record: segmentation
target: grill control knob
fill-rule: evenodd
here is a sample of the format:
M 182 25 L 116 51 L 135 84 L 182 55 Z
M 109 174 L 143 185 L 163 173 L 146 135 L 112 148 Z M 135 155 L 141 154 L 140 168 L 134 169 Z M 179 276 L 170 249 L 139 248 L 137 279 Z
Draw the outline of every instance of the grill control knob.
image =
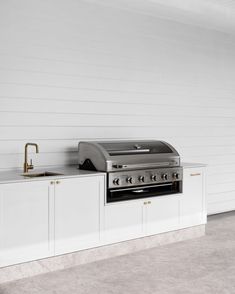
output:
M 162 174 L 162 176 L 161 176 L 163 180 L 167 180 L 168 179 L 168 175 L 166 174 Z
M 173 175 L 173 179 L 177 180 L 178 178 L 179 180 L 179 174 L 177 173 L 173 173 L 172 177 Z
M 151 180 L 153 181 L 157 181 L 157 175 L 151 175 Z
M 126 182 L 132 184 L 133 182 L 133 178 L 131 177 L 127 177 L 126 180 Z
M 139 182 L 144 182 L 145 179 L 144 176 L 139 176 Z
M 114 186 L 115 185 L 119 185 L 120 183 L 120 179 L 119 178 L 115 178 L 113 181 Z

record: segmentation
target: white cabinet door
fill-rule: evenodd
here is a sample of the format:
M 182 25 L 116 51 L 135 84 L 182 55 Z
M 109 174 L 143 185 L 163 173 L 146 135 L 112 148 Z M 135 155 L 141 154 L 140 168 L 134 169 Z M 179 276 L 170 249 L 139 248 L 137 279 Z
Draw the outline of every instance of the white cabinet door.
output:
M 181 199 L 181 203 L 180 207 L 181 213 L 181 227 L 186 227 L 198 225 L 206 223 L 206 218 L 205 195 L 205 173 L 204 168 L 185 168 L 183 176 L 183 193 Z
M 170 195 L 152 198 L 147 199 L 147 205 L 145 205 L 146 209 L 146 235 L 151 235 L 178 229 L 179 225 L 179 194 L 173 194 L 175 195 Z
M 82 249 L 97 246 L 99 245 L 100 235 L 101 207 L 104 206 L 104 177 L 98 176 L 94 177 L 88 177 L 64 179 L 59 180 L 59 184 L 55 184 L 55 254 L 59 254 L 76 251 Z
M 143 236 L 143 221 L 144 215 L 143 200 L 136 200 L 138 201 L 132 200 L 134 201 L 126 201 L 109 204 L 105 205 L 105 215 L 104 219 L 105 223 L 104 228 L 104 238 L 105 242 L 110 243 L 127 240 Z
M 47 257 L 53 255 L 53 234 L 52 236 L 53 220 L 53 188 L 48 181 L 41 181 L 37 182 L 32 182 L 7 184 L 2 184 L 0 187 L 0 266 L 4 266 L 37 259 Z

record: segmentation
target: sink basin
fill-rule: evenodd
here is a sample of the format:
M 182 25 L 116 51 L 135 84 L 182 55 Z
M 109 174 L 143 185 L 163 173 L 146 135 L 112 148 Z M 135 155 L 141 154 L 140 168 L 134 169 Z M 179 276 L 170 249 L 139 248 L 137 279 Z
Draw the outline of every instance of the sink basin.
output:
M 26 173 L 22 174 L 22 176 L 31 178 L 40 177 L 46 177 L 55 176 L 59 176 L 64 175 L 59 173 L 50 172 L 44 171 L 46 172 L 34 173 Z

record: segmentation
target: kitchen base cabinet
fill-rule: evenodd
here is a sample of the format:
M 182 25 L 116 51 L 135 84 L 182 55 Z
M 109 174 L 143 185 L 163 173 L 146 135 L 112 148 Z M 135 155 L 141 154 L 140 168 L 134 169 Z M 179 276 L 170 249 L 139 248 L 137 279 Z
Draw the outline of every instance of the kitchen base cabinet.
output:
M 71 178 L 46 181 L 43 180 L 28 182 L 5 184 L 0 184 L 0 267 L 43 258 L 97 246 L 99 246 L 100 238 L 101 223 L 103 223 L 103 214 L 105 187 L 105 176 L 95 176 L 91 177 Z
M 146 217 L 145 224 L 146 230 L 145 228 L 146 235 L 151 235 L 160 233 L 174 230 L 179 227 L 179 217 L 180 219 L 179 210 L 179 204 L 180 198 L 179 194 L 164 196 L 152 198 L 148 199 L 146 207 Z
M 205 167 L 199 167 L 197 168 L 185 168 L 183 176 L 183 192 L 181 196 L 180 207 L 181 218 L 180 221 L 180 225 L 182 228 L 196 225 L 205 224 L 207 220 L 206 208 L 205 187 Z
M 205 167 L 200 166 L 198 167 L 184 167 L 183 182 L 183 193 L 154 197 L 138 200 L 118 202 L 105 205 L 105 211 L 104 240 L 111 243 L 117 241 L 121 241 L 136 238 L 143 236 L 147 236 L 197 225 L 205 224 L 207 220 L 206 209 L 205 175 Z
M 104 202 L 104 177 L 98 177 L 65 179 L 59 180 L 59 184 L 55 184 L 55 254 L 61 254 L 75 251 L 99 245 L 100 237 L 101 210 Z
M 143 201 L 125 201 L 106 205 L 105 207 L 104 226 L 104 240 L 109 243 L 117 242 L 126 240 L 136 238 L 143 236 L 143 228 L 144 230 L 143 224 L 144 212 Z
M 143 237 L 194 226 L 206 224 L 205 166 L 191 166 L 184 167 L 183 182 L 183 193 L 160 196 L 143 199 L 106 203 L 106 179 L 105 174 L 99 174 L 66 178 L 53 178 L 49 180 L 37 180 L 7 184 L 0 184 L 0 267 L 57 255 Z
M 42 182 L 30 182 L 1 185 L 0 190 L 0 266 L 6 266 L 12 264 L 33 260 L 46 257 L 53 255 L 53 246 L 54 242 L 52 233 L 53 223 L 53 212 L 51 187 L 49 181 L 44 181 Z
M 169 231 L 177 229 L 179 225 L 179 195 L 171 195 L 167 196 L 149 198 L 138 200 L 118 202 L 105 205 L 105 215 L 104 219 L 105 223 L 104 228 L 105 229 L 104 236 L 105 241 L 110 243 L 132 239 Z

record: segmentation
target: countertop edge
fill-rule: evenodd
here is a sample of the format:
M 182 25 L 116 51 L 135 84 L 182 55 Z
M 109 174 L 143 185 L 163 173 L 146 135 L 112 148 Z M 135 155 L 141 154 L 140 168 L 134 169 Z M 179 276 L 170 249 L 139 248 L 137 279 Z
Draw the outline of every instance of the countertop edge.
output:
M 30 172 L 31 174 L 36 173 L 45 172 L 45 171 L 57 173 L 59 173 L 62 175 L 55 175 L 51 176 L 30 178 L 22 176 L 23 172 L 19 170 L 13 171 L 0 172 L 0 184 L 20 183 L 27 182 L 48 181 L 58 179 L 65 179 L 72 178 L 85 177 L 92 176 L 90 177 L 99 176 L 104 176 L 107 174 L 104 172 L 93 171 L 83 170 L 79 170 L 76 165 L 74 166 L 60 166 L 51 168 L 39 169 L 35 169 L 34 171 Z
M 32 172 L 29 173 L 38 173 L 47 171 L 50 172 L 61 173 L 61 175 L 51 176 L 47 177 L 43 177 L 29 178 L 22 176 L 23 172 L 23 171 L 20 170 L 0 172 L 0 184 L 18 183 L 27 182 L 48 181 L 57 179 L 78 178 L 76 177 L 98 176 L 102 175 L 104 176 L 107 174 L 104 172 L 82 170 L 78 169 L 77 165 L 73 165 L 69 166 L 60 166 L 42 169 L 43 168 L 37 169 L 36 169 Z M 191 163 L 183 162 L 180 167 L 187 168 L 206 167 L 207 165 L 206 164 L 198 163 Z
M 208 165 L 209 164 L 198 163 L 194 163 L 182 162 L 181 165 L 183 168 L 187 168 L 202 167 L 207 167 Z

